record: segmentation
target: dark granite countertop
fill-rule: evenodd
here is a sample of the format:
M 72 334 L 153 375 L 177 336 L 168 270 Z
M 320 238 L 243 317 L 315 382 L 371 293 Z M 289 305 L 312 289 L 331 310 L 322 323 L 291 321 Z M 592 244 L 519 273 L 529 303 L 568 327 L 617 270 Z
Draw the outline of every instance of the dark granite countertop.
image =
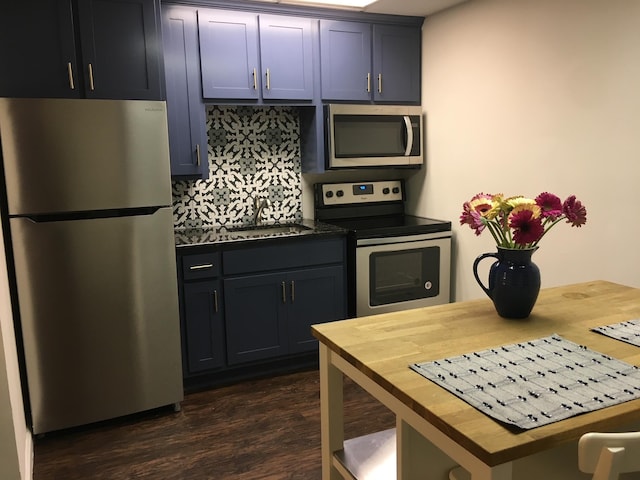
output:
M 259 227 L 241 226 L 224 226 L 209 228 L 175 229 L 175 244 L 177 248 L 204 245 L 226 244 L 236 242 L 241 242 L 309 236 L 346 234 L 347 230 L 335 226 L 312 220 L 305 219 L 292 223 L 263 225 Z M 236 230 L 240 227 L 244 230 Z

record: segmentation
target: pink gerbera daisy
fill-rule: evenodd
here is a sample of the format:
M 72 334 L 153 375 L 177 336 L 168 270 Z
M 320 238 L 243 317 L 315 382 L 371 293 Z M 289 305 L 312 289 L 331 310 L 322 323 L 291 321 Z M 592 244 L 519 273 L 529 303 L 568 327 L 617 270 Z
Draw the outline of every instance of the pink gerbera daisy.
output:
M 580 201 L 576 200 L 575 195 L 570 195 L 564 202 L 562 206 L 563 211 L 567 219 L 567 223 L 571 223 L 571 225 L 576 227 L 580 227 L 586 223 L 586 219 L 587 213 L 586 209 Z
M 540 216 L 536 218 L 531 210 L 526 209 L 522 209 L 509 216 L 509 225 L 513 230 L 513 239 L 516 244 L 520 245 L 524 245 L 535 242 L 541 238 L 544 232 Z
M 535 198 L 536 203 L 541 209 L 541 215 L 545 218 L 550 218 L 553 220 L 561 216 L 563 212 L 562 207 L 562 203 L 559 197 L 555 195 L 548 192 L 544 192 L 539 195 Z

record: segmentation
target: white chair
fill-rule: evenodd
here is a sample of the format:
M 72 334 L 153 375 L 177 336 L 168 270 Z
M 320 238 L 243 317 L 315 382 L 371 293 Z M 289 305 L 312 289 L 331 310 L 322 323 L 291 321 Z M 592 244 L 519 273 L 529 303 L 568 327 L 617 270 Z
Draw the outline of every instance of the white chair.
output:
M 592 433 L 584 434 L 581 438 L 578 445 L 578 459 L 579 469 L 583 472 L 593 474 L 593 480 L 618 480 L 620 473 L 640 472 L 640 432 L 614 433 Z
M 591 480 L 618 480 L 620 474 L 635 472 L 640 472 L 640 432 L 626 432 L 624 433 L 588 433 L 583 435 L 578 442 L 578 468 L 580 472 L 593 475 Z M 541 470 L 545 471 L 547 478 L 577 478 L 582 475 L 573 467 L 575 473 L 566 470 L 562 472 L 560 477 L 551 477 L 552 473 L 559 474 L 559 469 L 571 469 L 571 463 L 566 460 L 571 457 L 575 458 L 575 453 L 569 457 L 560 455 L 553 455 L 556 462 L 546 461 L 537 461 L 526 468 L 514 472 L 514 479 L 527 478 L 543 478 L 544 474 Z M 471 480 L 471 475 L 461 467 L 455 467 L 449 473 L 449 480 Z M 624 478 L 640 478 L 638 474 L 638 476 Z

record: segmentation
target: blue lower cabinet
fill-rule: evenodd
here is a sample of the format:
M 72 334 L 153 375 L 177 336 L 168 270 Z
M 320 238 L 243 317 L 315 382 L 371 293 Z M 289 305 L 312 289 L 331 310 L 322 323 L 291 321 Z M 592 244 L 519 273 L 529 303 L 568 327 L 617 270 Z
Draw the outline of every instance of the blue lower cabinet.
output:
M 178 250 L 180 283 L 184 369 L 186 384 L 204 386 L 258 375 L 262 372 L 272 372 L 294 368 L 298 365 L 310 365 L 317 360 L 318 341 L 311 334 L 311 325 L 347 318 L 345 258 L 346 240 L 343 236 L 313 236 L 285 241 L 276 240 L 255 244 L 194 247 L 184 254 Z
M 316 350 L 317 342 L 311 333 L 311 325 L 345 318 L 344 297 L 344 269 L 339 265 L 225 279 L 224 284 L 225 296 L 227 347 L 227 358 L 229 365 Z
M 250 361 L 267 359 L 284 355 L 288 352 L 285 311 L 281 283 L 282 276 L 278 274 L 264 274 L 228 279 L 224 280 L 226 313 L 227 357 L 229 365 Z
M 289 298 L 290 302 L 287 312 L 287 320 L 290 352 L 295 353 L 314 350 L 317 348 L 317 340 L 311 335 L 311 325 L 345 318 L 345 311 L 344 306 L 345 298 L 344 269 L 340 266 L 330 266 L 303 270 L 288 275 Z
M 186 283 L 184 287 L 185 327 L 183 331 L 185 335 L 186 360 L 188 373 L 196 373 L 219 368 L 226 364 L 225 351 L 224 320 L 222 309 L 222 296 L 220 280 L 208 280 Z

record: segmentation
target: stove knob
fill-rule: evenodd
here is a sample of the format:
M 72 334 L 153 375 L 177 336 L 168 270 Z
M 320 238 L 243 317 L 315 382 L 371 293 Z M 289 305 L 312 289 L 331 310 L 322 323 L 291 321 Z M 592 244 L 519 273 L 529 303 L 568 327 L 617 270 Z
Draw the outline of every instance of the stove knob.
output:
M 384 193 L 386 195 L 390 193 L 390 189 L 387 187 L 386 186 L 383 190 L 383 195 Z
M 336 193 L 336 194 L 338 197 L 342 197 L 344 196 L 344 192 L 342 190 L 338 190 Z
M 327 191 L 325 194 L 326 198 L 332 198 L 333 196 L 333 192 L 331 191 Z
M 394 194 L 398 194 L 400 191 L 399 187 L 393 187 L 393 190 L 392 190 Z

